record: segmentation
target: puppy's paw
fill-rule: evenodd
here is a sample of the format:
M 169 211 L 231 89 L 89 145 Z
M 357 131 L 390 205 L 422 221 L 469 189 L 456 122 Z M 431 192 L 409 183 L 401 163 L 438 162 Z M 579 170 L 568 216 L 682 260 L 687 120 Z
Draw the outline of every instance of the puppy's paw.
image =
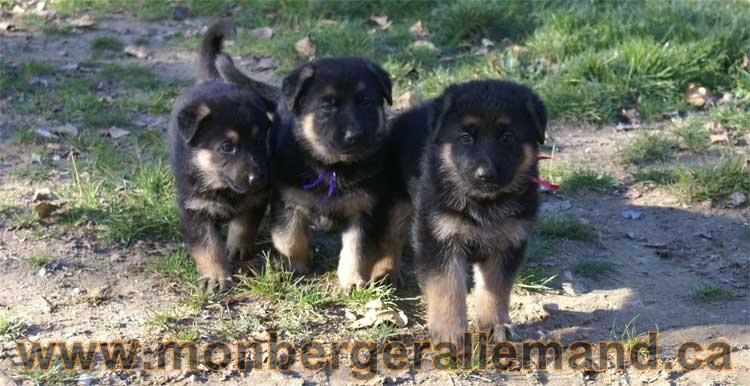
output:
M 365 286 L 367 282 L 361 275 L 355 274 L 349 274 L 343 275 L 339 272 L 338 277 L 339 285 L 342 290 L 347 293 L 355 288 L 359 289 Z
M 200 267 L 198 271 L 200 278 L 200 288 L 208 292 L 213 292 L 218 289 L 219 293 L 230 289 L 232 283 L 231 272 L 228 267 L 223 266 L 219 264 L 212 264 L 212 265 Z
M 253 247 L 245 245 L 227 243 L 227 259 L 230 261 L 235 262 L 243 260 L 251 260 L 253 252 Z
M 432 341 L 431 342 L 433 347 L 440 343 L 447 342 L 454 344 L 459 354 L 462 352 L 464 335 L 465 330 L 461 328 L 450 329 L 444 330 L 445 329 L 436 330 L 431 328 L 430 333 Z
M 509 322 L 507 323 L 503 323 L 497 324 L 493 326 L 492 331 L 491 340 L 495 342 L 504 341 L 514 341 L 519 340 L 520 336 L 514 324 Z

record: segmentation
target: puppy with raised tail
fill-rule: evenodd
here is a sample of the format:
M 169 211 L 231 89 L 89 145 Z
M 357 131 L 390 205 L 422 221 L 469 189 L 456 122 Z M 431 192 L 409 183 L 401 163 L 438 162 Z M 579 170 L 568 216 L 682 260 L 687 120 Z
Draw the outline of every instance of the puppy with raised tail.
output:
M 175 180 L 182 235 L 195 262 L 203 287 L 209 290 L 227 288 L 231 281 L 233 259 L 251 257 L 259 224 L 266 210 L 268 197 L 268 184 L 267 133 L 271 125 L 267 108 L 276 102 L 265 99 L 254 92 L 223 81 L 214 64 L 220 52 L 223 38 L 234 34 L 234 27 L 230 20 L 222 20 L 209 28 L 204 37 L 200 53 L 200 72 L 197 84 L 185 90 L 174 103 L 167 135 L 169 158 Z M 228 237 L 225 244 L 220 235 L 219 226 L 229 223 Z

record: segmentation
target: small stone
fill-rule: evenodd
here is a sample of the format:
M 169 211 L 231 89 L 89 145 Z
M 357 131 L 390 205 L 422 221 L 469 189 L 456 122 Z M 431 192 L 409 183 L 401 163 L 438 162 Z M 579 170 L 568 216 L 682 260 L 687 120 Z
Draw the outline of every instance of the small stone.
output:
M 271 39 L 273 35 L 273 29 L 272 29 L 268 27 L 259 27 L 261 28 L 256 28 L 249 31 L 250 35 L 258 38 L 267 39 Z
M 629 219 L 636 220 L 641 218 L 641 212 L 636 210 L 623 210 L 622 215 L 625 219 Z
M 431 42 L 426 40 L 417 40 L 410 45 L 414 49 L 420 49 L 429 51 L 435 54 L 437 54 L 441 51 Z
M 127 55 L 135 57 L 139 59 L 143 59 L 147 58 L 148 54 L 148 53 L 144 47 L 133 45 L 129 45 L 124 48 L 124 51 Z
M 299 40 L 295 44 L 295 48 L 298 53 L 303 56 L 310 58 L 314 57 L 316 53 L 316 47 L 309 36 Z

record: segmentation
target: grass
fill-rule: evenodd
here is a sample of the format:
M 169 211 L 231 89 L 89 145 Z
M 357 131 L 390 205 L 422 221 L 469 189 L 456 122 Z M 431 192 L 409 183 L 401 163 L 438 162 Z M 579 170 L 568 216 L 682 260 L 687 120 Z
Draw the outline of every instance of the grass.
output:
M 690 289 L 690 295 L 693 300 L 698 302 L 709 303 L 713 302 L 733 300 L 739 297 L 739 294 L 733 290 L 725 288 L 719 285 L 705 282 L 694 285 Z
M 534 234 L 529 239 L 527 243 L 526 256 L 528 261 L 532 261 L 532 262 L 540 260 L 554 253 L 558 247 L 558 243 L 556 239 L 536 234 Z
M 672 149 L 676 146 L 676 142 L 669 138 L 658 132 L 654 133 L 653 132 L 643 131 L 624 147 L 619 152 L 620 158 L 624 164 L 640 165 L 656 161 L 663 161 L 668 160 L 671 156 Z
M 676 182 L 679 178 L 679 173 L 674 168 L 660 167 L 653 167 L 651 168 L 640 169 L 634 172 L 635 179 L 639 182 L 651 182 L 660 185 L 670 185 Z
M 118 38 L 113 36 L 98 36 L 91 41 L 90 48 L 94 55 L 98 56 L 103 54 L 109 52 L 113 53 L 122 51 L 124 47 L 124 43 Z
M 531 291 L 545 291 L 551 289 L 546 285 L 557 277 L 557 274 L 552 274 L 546 269 L 542 267 L 528 267 L 519 274 L 514 283 L 515 287 Z
M 573 266 L 573 269 L 575 273 L 581 276 L 597 280 L 617 271 L 614 264 L 605 260 L 586 259 L 576 260 Z
M 39 268 L 43 267 L 49 263 L 52 259 L 51 255 L 47 252 L 37 252 L 24 260 L 27 265 L 34 267 Z
M 24 323 L 18 320 L 12 316 L 8 310 L 2 310 L 0 313 L 0 336 L 7 338 L 5 339 L 13 340 L 22 332 L 25 327 Z
M 65 370 L 62 360 L 56 358 L 47 370 L 19 370 L 11 372 L 14 380 L 22 380 L 27 381 L 36 386 L 49 385 L 67 385 L 75 383 L 79 376 L 78 372 Z
M 566 165 L 560 164 L 551 160 L 541 164 L 540 169 L 540 173 L 542 177 L 549 181 L 560 185 L 561 191 L 567 194 L 577 195 L 589 192 L 606 193 L 612 190 L 616 185 L 615 179 L 606 173 L 584 167 L 570 168 Z
M 697 154 L 703 154 L 709 149 L 709 133 L 703 125 L 694 121 L 676 127 L 672 130 L 675 135 L 680 138 L 682 145 L 691 152 Z
M 728 157 L 718 164 L 703 166 L 687 171 L 683 171 L 679 174 L 679 178 L 674 186 L 675 190 L 688 200 L 698 202 L 708 200 L 720 201 L 725 200 L 734 192 L 742 192 L 746 195 L 750 195 L 750 173 L 744 165 L 744 160 L 740 157 Z
M 535 232 L 543 236 L 560 239 L 578 240 L 585 241 L 592 241 L 596 239 L 596 232 L 593 226 L 584 223 L 575 217 L 570 215 L 553 214 L 553 215 L 542 216 L 537 222 L 535 226 Z

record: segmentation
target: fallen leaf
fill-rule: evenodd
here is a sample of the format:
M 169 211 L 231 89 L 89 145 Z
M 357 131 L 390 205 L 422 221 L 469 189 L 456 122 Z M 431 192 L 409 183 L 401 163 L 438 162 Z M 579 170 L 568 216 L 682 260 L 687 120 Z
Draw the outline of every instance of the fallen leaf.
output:
M 708 131 L 713 134 L 719 134 L 724 133 L 727 131 L 726 130 L 723 125 L 722 125 L 718 122 L 707 122 L 704 126 L 704 128 Z
M 639 112 L 636 109 L 632 108 L 630 109 L 622 109 L 621 112 L 623 118 L 626 119 L 626 122 L 631 124 L 632 125 L 640 125 L 641 121 L 641 117 Z
M 69 24 L 74 27 L 81 28 L 89 28 L 94 26 L 95 22 L 94 18 L 91 16 L 87 14 L 84 15 L 79 17 L 71 21 L 70 22 Z
M 256 28 L 249 31 L 250 35 L 257 38 L 267 39 L 271 39 L 273 35 L 273 31 L 274 30 L 269 27 L 258 27 L 260 28 Z
M 59 126 L 52 128 L 51 127 L 51 131 L 57 134 L 61 135 L 65 135 L 74 136 L 78 135 L 78 131 L 77 127 L 76 127 L 71 124 L 64 124 L 66 125 Z
M 129 45 L 124 47 L 124 51 L 127 55 L 132 56 L 133 56 L 139 59 L 143 59 L 147 58 L 148 54 L 148 53 L 144 47 L 132 45 Z
M 747 201 L 745 194 L 739 191 L 734 191 L 729 197 L 731 202 L 733 206 L 738 207 Z
M 5 22 L 0 22 L 0 30 L 11 32 L 15 31 L 16 29 L 16 25 L 11 23 Z
M 381 16 L 371 15 L 368 19 L 378 25 L 381 30 L 385 30 L 389 28 L 390 27 L 392 23 L 389 19 L 388 16 Z
M 298 53 L 305 57 L 310 58 L 314 57 L 316 53 L 316 47 L 309 36 L 301 39 L 295 43 L 295 48 Z
M 627 219 L 631 219 L 636 220 L 641 218 L 641 212 L 636 210 L 624 210 L 622 213 L 623 217 Z
M 43 201 L 35 205 L 34 209 L 41 220 L 47 218 L 56 211 L 62 207 L 62 205 L 56 205 L 46 201 Z
M 427 50 L 435 54 L 437 54 L 441 51 L 431 42 L 426 40 L 417 40 L 411 44 L 411 47 L 415 49 L 420 49 Z
M 708 91 L 705 87 L 702 87 L 695 83 L 691 83 L 686 90 L 685 95 L 686 101 L 694 106 L 699 107 L 703 107 L 708 105 L 712 103 L 714 98 Z
M 393 109 L 398 111 L 405 110 L 421 102 L 423 99 L 421 95 L 418 90 L 410 91 L 405 92 L 399 96 L 395 98 L 393 105 Z
M 413 24 L 410 28 L 409 30 L 411 34 L 412 35 L 416 37 L 424 37 L 428 35 L 429 35 L 429 31 L 425 28 L 423 26 L 421 20 L 419 20 Z
M 33 196 L 32 201 L 32 202 L 45 201 L 49 200 L 50 199 L 52 194 L 49 188 L 42 188 L 40 189 L 36 189 Z
M 42 128 L 38 128 L 34 130 L 36 134 L 44 138 L 52 139 L 57 138 L 57 135 L 46 129 Z
M 709 136 L 711 144 L 718 143 L 722 142 L 727 143 L 729 142 L 729 138 L 727 133 L 725 131 L 724 133 L 718 134 L 712 134 Z
M 113 127 L 107 130 L 107 134 L 113 139 L 117 139 L 125 136 L 130 134 L 130 131 L 115 127 Z

